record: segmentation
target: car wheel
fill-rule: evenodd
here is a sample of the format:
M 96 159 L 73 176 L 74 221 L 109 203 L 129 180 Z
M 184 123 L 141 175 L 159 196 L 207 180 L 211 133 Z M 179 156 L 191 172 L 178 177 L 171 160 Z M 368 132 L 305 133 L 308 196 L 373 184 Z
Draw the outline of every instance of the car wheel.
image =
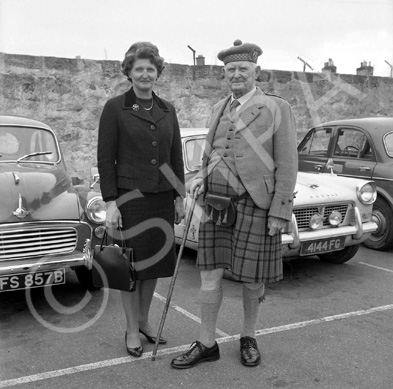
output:
M 329 263 L 336 264 L 341 264 L 346 262 L 353 258 L 357 252 L 360 246 L 359 244 L 357 245 L 349 246 L 341 250 L 325 254 L 319 254 L 318 257 L 322 260 Z
M 370 238 L 365 241 L 364 245 L 369 248 L 382 251 L 388 249 L 393 246 L 393 213 L 392 209 L 387 202 L 383 199 L 378 199 L 378 197 L 373 206 L 372 216 L 372 220 L 378 224 L 378 229 L 371 234 Z
M 76 268 L 75 271 L 77 277 L 82 287 L 89 290 L 100 289 L 99 287 L 94 286 L 92 278 L 92 271 L 87 269 L 88 268 L 81 266 L 83 267 Z

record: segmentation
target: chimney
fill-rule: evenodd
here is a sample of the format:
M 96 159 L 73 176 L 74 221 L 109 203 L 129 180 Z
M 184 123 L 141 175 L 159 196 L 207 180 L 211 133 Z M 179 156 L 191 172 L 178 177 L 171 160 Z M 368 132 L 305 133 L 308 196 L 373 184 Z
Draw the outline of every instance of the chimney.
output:
M 329 61 L 324 64 L 324 69 L 323 67 L 322 72 L 326 72 L 335 73 L 337 72 L 337 68 L 334 64 L 333 60 L 330 58 L 329 57 Z
M 196 65 L 199 66 L 204 66 L 205 64 L 205 58 L 204 56 L 200 54 L 200 55 L 197 56 L 196 61 Z
M 360 68 L 357 68 L 357 75 L 366 76 L 373 76 L 373 71 L 374 69 L 372 65 L 371 67 L 371 63 L 370 61 L 367 65 L 367 61 L 363 61 L 361 64 Z

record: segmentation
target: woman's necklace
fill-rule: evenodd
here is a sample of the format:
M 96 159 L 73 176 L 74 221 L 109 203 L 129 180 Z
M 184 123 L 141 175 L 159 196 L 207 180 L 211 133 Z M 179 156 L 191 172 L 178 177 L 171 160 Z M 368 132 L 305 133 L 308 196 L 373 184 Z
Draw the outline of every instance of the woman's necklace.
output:
M 146 108 L 142 103 L 142 107 L 147 111 L 150 111 L 153 107 L 154 103 L 154 99 L 152 99 L 152 102 L 150 107 L 148 108 Z

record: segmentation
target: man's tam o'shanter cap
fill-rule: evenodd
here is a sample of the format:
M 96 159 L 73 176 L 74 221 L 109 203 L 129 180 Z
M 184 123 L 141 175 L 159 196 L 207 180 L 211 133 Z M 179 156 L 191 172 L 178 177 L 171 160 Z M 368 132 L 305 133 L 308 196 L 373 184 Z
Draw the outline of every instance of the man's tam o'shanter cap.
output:
M 226 64 L 230 62 L 245 61 L 254 62 L 252 63 L 257 63 L 258 56 L 262 55 L 262 49 L 258 45 L 249 43 L 244 43 L 240 40 L 236 40 L 233 47 L 223 50 L 218 53 L 218 59 L 222 61 Z

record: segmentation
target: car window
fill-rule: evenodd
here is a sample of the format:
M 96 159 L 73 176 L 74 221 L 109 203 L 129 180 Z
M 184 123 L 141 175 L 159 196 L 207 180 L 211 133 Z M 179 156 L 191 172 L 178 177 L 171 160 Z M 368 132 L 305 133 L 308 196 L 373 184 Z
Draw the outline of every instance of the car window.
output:
M 190 171 L 199 170 L 202 165 L 203 151 L 204 146 L 205 142 L 205 138 L 196 138 L 198 139 L 187 140 L 185 144 L 185 148 L 186 156 L 185 161 L 187 166 Z
M 346 158 L 352 158 L 373 159 L 373 153 L 371 145 L 368 140 L 364 132 L 360 130 L 349 128 L 339 128 L 337 140 L 334 148 L 333 155 Z
M 391 157 L 393 157 L 393 132 L 392 132 L 385 134 L 384 139 L 384 143 L 387 154 Z
M 0 129 L 0 154 L 3 155 L 11 155 L 9 156 L 15 155 L 18 151 L 19 147 L 19 143 L 17 138 L 12 134 L 3 129 Z
M 328 154 L 329 143 L 332 131 L 332 128 L 325 128 L 321 129 L 317 129 L 309 133 L 306 137 L 306 141 L 300 148 L 299 154 L 326 157 Z
M 31 142 L 30 147 L 30 152 L 32 153 L 42 151 L 52 151 L 52 154 L 42 155 L 32 157 L 31 160 L 49 161 L 53 161 L 57 160 L 56 146 L 54 137 L 49 131 L 37 130 L 32 134 L 30 142 Z
M 51 154 L 32 156 L 26 159 L 28 161 L 41 161 L 54 162 L 59 160 L 59 154 L 56 140 L 52 132 L 47 130 L 34 128 L 22 127 L 0 127 L 0 161 L 14 161 L 26 155 L 37 152 L 51 152 Z

